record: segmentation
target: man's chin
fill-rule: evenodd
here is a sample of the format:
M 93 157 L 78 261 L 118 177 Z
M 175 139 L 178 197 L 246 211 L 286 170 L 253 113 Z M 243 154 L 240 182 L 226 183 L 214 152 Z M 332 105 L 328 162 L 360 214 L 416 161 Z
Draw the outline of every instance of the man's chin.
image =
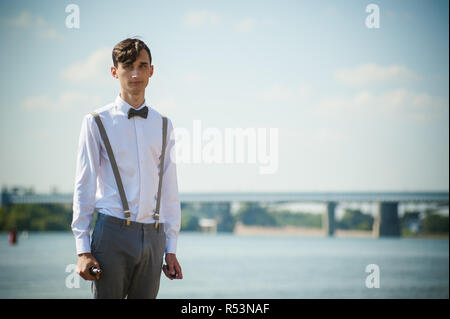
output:
M 145 91 L 145 87 L 138 87 L 140 88 L 134 87 L 130 87 L 132 88 L 128 88 L 128 90 L 127 90 L 130 94 L 137 95 L 142 92 Z

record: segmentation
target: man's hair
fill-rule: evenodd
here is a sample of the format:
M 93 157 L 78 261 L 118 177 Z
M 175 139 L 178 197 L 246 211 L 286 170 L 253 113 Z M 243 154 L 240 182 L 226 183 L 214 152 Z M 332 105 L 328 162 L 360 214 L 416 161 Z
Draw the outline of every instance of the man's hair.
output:
M 112 58 L 114 66 L 117 68 L 119 62 L 126 64 L 131 64 L 135 62 L 142 49 L 146 50 L 149 56 L 150 60 L 150 66 L 152 61 L 152 57 L 149 49 L 147 45 L 142 41 L 138 39 L 134 38 L 127 38 L 117 44 L 114 48 L 112 52 Z

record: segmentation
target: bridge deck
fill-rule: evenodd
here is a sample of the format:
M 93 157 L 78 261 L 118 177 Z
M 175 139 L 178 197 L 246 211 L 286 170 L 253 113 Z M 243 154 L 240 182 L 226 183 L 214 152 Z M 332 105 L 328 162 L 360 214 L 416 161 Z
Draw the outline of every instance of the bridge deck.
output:
M 449 192 L 278 192 L 227 192 L 205 193 L 180 193 L 180 200 L 183 202 L 243 202 L 247 201 L 270 202 L 315 202 L 319 203 L 332 202 L 436 202 L 449 203 Z M 46 194 L 18 195 L 2 193 L 0 205 L 8 203 L 71 203 L 73 199 L 73 194 Z

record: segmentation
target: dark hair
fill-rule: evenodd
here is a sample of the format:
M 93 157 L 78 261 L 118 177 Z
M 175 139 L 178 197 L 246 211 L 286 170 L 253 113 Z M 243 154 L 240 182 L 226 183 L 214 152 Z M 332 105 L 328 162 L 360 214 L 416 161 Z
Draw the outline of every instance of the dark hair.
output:
M 141 40 L 134 38 L 128 38 L 116 44 L 112 52 L 112 58 L 114 66 L 118 68 L 118 62 L 128 64 L 132 64 L 136 60 L 142 49 L 146 50 L 149 56 L 150 60 L 150 65 L 152 61 L 152 57 L 149 49 L 147 45 Z

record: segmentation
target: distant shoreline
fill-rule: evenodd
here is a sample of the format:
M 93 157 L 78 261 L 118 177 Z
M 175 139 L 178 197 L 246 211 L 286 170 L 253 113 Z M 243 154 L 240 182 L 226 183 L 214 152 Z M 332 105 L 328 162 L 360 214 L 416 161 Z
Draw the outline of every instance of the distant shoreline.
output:
M 250 236 L 284 236 L 327 237 L 326 231 L 321 228 L 302 227 L 294 226 L 273 227 L 259 226 L 247 226 L 237 222 L 233 232 L 235 235 Z M 358 237 L 359 238 L 376 238 L 373 233 L 373 231 L 357 230 L 347 230 L 337 229 L 334 233 L 333 237 L 344 238 Z M 419 234 L 415 235 L 401 236 L 403 238 L 418 238 L 449 239 L 449 234 Z
M 326 234 L 324 230 L 319 228 L 291 226 L 277 227 L 255 226 L 247 226 L 237 223 L 232 234 L 240 236 L 287 236 L 310 237 L 326 237 Z M 372 231 L 356 230 L 347 230 L 337 229 L 334 233 L 333 237 L 342 238 L 374 238 Z M 440 239 L 449 240 L 449 234 L 425 234 L 403 235 L 400 238 L 436 239 Z M 48 230 L 44 231 L 18 231 L 19 239 L 23 239 L 24 236 L 28 238 L 28 236 L 38 233 L 71 233 L 71 230 Z M 181 230 L 182 233 L 209 233 L 211 232 Z M 0 231 L 0 235 L 7 236 L 9 231 Z
M 234 235 L 251 235 L 274 236 L 302 236 L 321 237 L 325 237 L 326 233 L 324 229 L 320 228 L 305 227 L 291 226 L 273 227 L 259 226 L 247 226 L 240 223 L 237 223 L 234 229 Z M 373 237 L 372 231 L 348 230 L 336 230 L 334 234 L 335 237 Z

